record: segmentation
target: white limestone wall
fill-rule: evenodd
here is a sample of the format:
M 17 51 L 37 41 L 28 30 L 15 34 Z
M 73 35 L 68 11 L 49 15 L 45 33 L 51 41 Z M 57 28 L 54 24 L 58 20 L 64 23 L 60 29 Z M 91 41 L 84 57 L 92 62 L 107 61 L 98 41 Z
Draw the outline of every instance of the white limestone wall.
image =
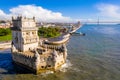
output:
M 19 54 L 20 53 L 12 53 L 13 62 L 14 61 L 18 63 L 20 63 L 26 66 L 27 67 L 29 67 L 35 70 L 36 70 L 36 67 L 34 58 L 33 58 Z
M 32 57 L 26 56 L 20 53 L 12 53 L 12 56 L 14 61 L 22 64 L 27 66 L 28 67 L 32 68 L 33 70 L 37 70 L 38 71 L 42 69 L 44 70 L 45 69 L 53 69 L 54 67 L 55 70 L 60 69 L 57 67 L 59 67 L 65 63 L 65 61 L 63 57 L 63 53 L 58 54 L 56 60 L 56 62 L 52 61 L 54 60 L 52 58 L 51 60 L 52 56 L 51 57 L 49 61 L 48 58 L 49 57 L 41 57 L 40 55 L 37 55 L 35 59 L 35 57 Z M 39 56 L 39 59 L 37 59 L 38 57 Z
M 38 42 L 34 43 L 32 43 L 23 45 L 23 51 L 27 51 L 31 49 L 36 49 L 34 48 L 38 47 Z
M 21 51 L 28 51 L 29 49 L 33 49 L 37 47 L 38 47 L 38 40 L 39 40 L 38 36 L 31 36 L 32 34 L 32 32 L 29 36 L 30 39 L 31 37 L 30 42 L 27 41 L 23 39 L 26 35 L 25 36 L 25 31 L 23 36 L 23 33 L 19 32 L 21 31 L 12 31 L 12 40 L 14 44 L 15 48 Z M 18 39 L 18 41 L 16 41 L 16 36 Z M 36 33 L 37 33 L 37 32 L 36 31 Z M 35 38 L 34 39 L 34 37 L 35 37 Z M 27 38 L 26 37 L 26 39 L 27 39 Z M 37 39 L 37 40 L 36 41 L 36 39 Z
M 28 21 L 23 20 L 22 25 L 22 27 L 36 27 L 36 23 L 32 20 L 26 20 Z
M 65 61 L 63 57 L 63 54 L 62 53 L 58 55 L 56 59 L 55 66 L 54 66 L 56 70 L 57 68 L 58 67 L 65 63 Z

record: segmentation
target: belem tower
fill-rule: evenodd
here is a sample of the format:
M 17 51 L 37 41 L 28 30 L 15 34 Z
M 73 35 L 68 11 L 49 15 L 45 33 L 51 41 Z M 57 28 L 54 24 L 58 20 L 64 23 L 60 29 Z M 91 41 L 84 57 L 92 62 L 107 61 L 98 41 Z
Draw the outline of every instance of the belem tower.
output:
M 66 45 L 69 39 L 70 35 L 69 33 L 64 35 L 61 35 L 58 39 L 52 40 L 44 40 L 40 38 L 39 39 L 38 32 L 38 27 L 37 29 L 36 24 L 35 17 L 31 18 L 29 18 L 18 16 L 20 17 L 12 17 L 13 27 L 11 28 L 12 32 L 12 45 L 11 49 L 13 62 L 18 65 L 22 66 L 37 74 L 43 72 L 47 70 L 51 70 L 55 71 L 59 69 L 66 61 L 67 55 L 67 50 Z

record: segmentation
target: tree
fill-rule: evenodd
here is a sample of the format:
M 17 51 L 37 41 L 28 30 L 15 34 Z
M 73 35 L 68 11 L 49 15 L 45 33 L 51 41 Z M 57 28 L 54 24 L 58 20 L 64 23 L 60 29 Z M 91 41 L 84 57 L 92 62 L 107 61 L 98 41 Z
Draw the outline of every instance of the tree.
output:
M 38 35 L 46 38 L 52 38 L 60 36 L 60 28 L 56 27 L 51 27 L 45 28 L 47 27 L 41 27 L 40 29 L 39 27 L 38 34 Z
M 5 28 L 7 29 L 1 28 L 0 29 L 0 36 L 4 36 L 10 34 L 11 32 L 10 28 Z

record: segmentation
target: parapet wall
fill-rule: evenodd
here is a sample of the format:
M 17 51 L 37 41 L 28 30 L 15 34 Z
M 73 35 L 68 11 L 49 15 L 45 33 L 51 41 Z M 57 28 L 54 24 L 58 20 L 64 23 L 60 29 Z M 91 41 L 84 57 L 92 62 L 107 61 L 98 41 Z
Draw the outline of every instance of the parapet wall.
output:
M 19 63 L 23 65 L 27 65 L 29 69 L 30 68 L 36 70 L 35 59 L 36 61 L 35 57 L 27 56 L 24 55 L 19 53 L 12 53 L 13 62 L 14 61 L 17 63 Z

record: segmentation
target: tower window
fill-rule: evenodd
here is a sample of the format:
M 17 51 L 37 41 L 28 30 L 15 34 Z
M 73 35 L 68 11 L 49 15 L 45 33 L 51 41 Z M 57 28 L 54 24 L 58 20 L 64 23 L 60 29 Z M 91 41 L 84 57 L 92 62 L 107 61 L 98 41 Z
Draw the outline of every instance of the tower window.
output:
M 41 66 L 41 68 L 44 68 L 44 66 Z
M 34 32 L 31 33 L 34 34 Z
M 27 32 L 26 35 L 29 35 L 29 32 Z
M 51 67 L 51 65 L 48 65 L 48 67 Z

